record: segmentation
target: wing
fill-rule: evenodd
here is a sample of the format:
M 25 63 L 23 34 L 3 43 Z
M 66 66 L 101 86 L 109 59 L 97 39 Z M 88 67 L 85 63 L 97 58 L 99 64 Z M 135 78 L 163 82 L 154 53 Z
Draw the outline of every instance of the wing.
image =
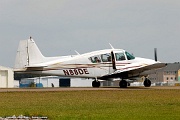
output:
M 112 78 L 121 78 L 126 79 L 136 77 L 146 76 L 147 75 L 146 71 L 147 71 L 160 68 L 164 67 L 168 64 L 162 63 L 155 63 L 157 64 L 148 65 L 138 66 L 128 67 L 118 70 L 117 70 L 114 72 L 110 74 L 105 75 L 97 79 L 101 79 L 106 80 Z

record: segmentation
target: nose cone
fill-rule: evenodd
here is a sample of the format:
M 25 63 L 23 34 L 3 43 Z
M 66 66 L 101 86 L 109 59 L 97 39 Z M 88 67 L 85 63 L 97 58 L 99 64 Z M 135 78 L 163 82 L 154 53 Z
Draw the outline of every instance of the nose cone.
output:
M 143 58 L 137 57 L 136 60 L 138 62 L 146 64 L 150 64 L 161 63 L 160 61 L 156 61 L 152 59 Z

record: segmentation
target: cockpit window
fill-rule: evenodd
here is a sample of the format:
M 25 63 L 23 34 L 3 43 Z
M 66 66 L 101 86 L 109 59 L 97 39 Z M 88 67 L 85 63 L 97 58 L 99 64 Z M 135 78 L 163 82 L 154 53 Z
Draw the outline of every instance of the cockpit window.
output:
M 115 53 L 116 59 L 116 61 L 119 61 L 126 60 L 124 53 Z
M 92 63 L 100 63 L 101 61 L 100 57 L 97 55 L 95 56 L 93 56 L 88 59 L 90 59 Z
M 102 61 L 105 62 L 111 62 L 111 54 L 109 53 L 105 53 L 107 54 L 102 54 L 101 57 Z
M 126 55 L 128 60 L 136 59 L 135 58 L 135 57 L 129 53 L 127 52 L 125 52 Z

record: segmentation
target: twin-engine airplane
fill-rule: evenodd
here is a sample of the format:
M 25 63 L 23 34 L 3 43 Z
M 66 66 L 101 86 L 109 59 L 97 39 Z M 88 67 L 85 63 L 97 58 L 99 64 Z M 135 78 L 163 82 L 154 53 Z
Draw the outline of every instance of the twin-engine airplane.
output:
M 91 78 L 95 80 L 91 83 L 93 87 L 100 87 L 100 83 L 99 80 L 113 80 L 116 78 L 120 79 L 119 86 L 122 88 L 126 88 L 129 83 L 125 80 L 128 79 L 132 79 L 138 77 L 145 77 L 144 84 L 145 87 L 150 87 L 151 85 L 151 81 L 147 78 L 148 74 L 147 70 L 150 70 L 160 68 L 165 66 L 165 64 L 160 62 L 156 60 L 147 59 L 143 58 L 135 57 L 126 51 L 122 49 L 114 49 L 111 45 L 112 49 L 101 50 L 87 53 L 67 56 L 55 57 L 44 57 L 38 48 L 33 39 L 32 40 L 30 36 L 30 39 L 20 41 L 17 53 L 16 58 L 14 69 L 15 73 L 24 73 L 40 75 L 47 76 L 52 76 L 50 75 L 57 76 L 73 77 L 84 78 Z

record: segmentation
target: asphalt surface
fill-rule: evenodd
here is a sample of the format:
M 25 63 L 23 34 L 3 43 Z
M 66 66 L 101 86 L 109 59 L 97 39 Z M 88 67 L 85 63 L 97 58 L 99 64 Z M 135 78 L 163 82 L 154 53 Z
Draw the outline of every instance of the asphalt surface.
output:
M 147 90 L 162 89 L 180 89 L 180 86 L 159 86 L 145 87 L 141 86 L 141 87 L 136 86 L 134 87 L 121 88 L 117 87 L 102 87 L 98 88 L 86 87 L 74 87 L 58 88 L 54 87 L 56 88 L 2 88 L 1 87 L 0 92 L 13 92 L 28 91 L 82 91 L 86 90 L 84 91 L 100 90 Z

